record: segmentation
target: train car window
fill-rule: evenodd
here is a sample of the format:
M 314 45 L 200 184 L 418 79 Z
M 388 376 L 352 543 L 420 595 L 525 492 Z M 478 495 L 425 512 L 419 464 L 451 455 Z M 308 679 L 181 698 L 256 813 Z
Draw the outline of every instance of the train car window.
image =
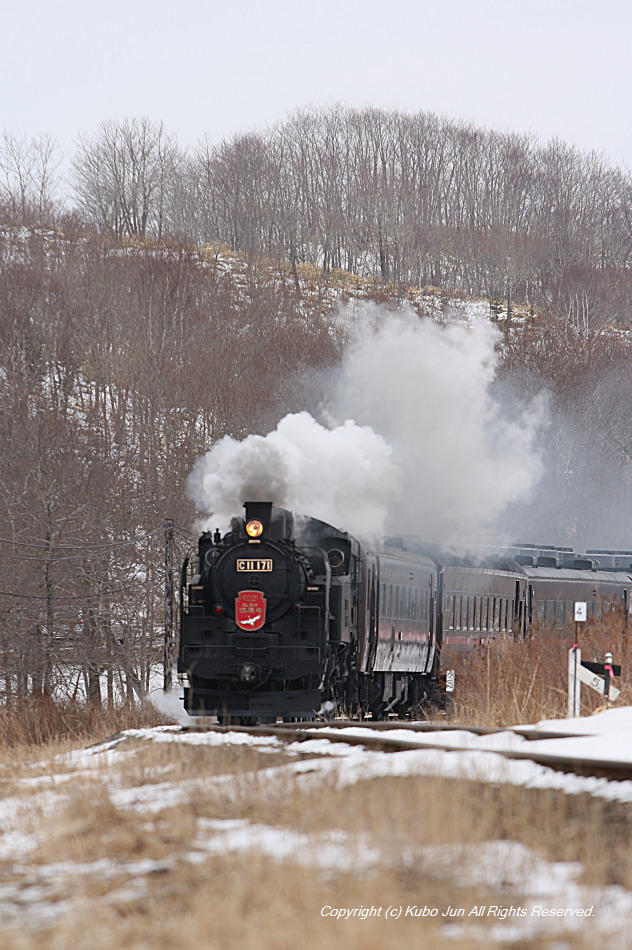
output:
M 546 611 L 545 622 L 548 627 L 555 627 L 555 609 L 556 605 L 555 601 L 546 601 Z
M 574 601 L 565 601 L 566 609 L 566 617 L 569 623 L 574 620 Z
M 544 625 L 545 619 L 545 610 L 546 602 L 541 600 L 537 602 L 537 619 L 539 624 Z
M 594 619 L 599 621 L 602 617 L 602 613 L 604 614 L 608 612 L 609 606 L 608 604 L 603 604 L 598 601 L 594 601 Z
M 557 601 L 557 627 L 564 629 L 566 621 L 565 612 L 565 601 Z
M 450 613 L 449 629 L 454 630 L 456 622 L 456 599 L 455 595 L 450 595 L 449 602 L 449 615 Z

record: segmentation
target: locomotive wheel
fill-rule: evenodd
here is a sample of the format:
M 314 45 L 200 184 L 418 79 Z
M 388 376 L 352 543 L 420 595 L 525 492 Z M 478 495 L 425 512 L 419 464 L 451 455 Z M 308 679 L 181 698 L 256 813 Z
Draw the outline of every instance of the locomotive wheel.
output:
M 374 704 L 369 706 L 369 711 L 371 715 L 372 720 L 376 721 L 380 721 L 386 719 L 385 708 L 385 704 L 383 701 L 382 703 Z
M 258 725 L 260 720 L 256 717 L 244 717 L 225 715 L 227 716 L 219 716 L 218 719 L 219 724 L 223 726 L 253 726 Z

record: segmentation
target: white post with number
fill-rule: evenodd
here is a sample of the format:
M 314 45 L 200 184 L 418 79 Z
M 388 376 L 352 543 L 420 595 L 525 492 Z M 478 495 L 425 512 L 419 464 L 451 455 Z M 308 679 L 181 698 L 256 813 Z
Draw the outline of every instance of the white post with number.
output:
M 580 717 L 581 663 L 581 649 L 576 645 L 569 650 L 569 663 L 568 668 L 569 680 L 568 703 L 568 718 Z

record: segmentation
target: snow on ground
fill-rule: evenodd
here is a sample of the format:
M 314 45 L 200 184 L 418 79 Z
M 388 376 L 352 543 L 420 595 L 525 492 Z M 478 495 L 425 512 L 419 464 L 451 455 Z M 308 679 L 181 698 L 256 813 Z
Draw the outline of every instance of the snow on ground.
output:
M 179 726 L 131 730 L 98 745 L 56 757 L 43 774 L 16 780 L 13 793 L 0 800 L 0 860 L 13 863 L 13 879 L 0 884 L 0 916 L 4 926 L 14 924 L 36 928 L 46 926 L 68 909 L 73 881 L 124 880 L 123 891 L 130 900 L 144 894 L 144 876 L 173 867 L 185 860 L 197 864 L 214 855 L 255 851 L 280 860 L 312 865 L 323 873 L 370 873 L 390 860 L 360 837 L 337 831 L 310 835 L 290 829 L 268 826 L 245 819 L 198 819 L 191 848 L 160 860 L 114 861 L 106 858 L 82 863 L 33 861 L 42 839 L 35 816 L 53 817 L 65 802 L 64 791 L 73 780 L 106 776 L 111 804 L 142 819 L 214 791 L 232 796 L 237 785 L 256 781 L 257 795 L 282 796 L 292 781 L 307 789 L 329 782 L 340 789 L 378 777 L 438 776 L 558 791 L 570 795 L 583 793 L 618 802 L 632 802 L 632 781 L 613 782 L 558 772 L 532 762 L 507 758 L 502 753 L 537 747 L 575 756 L 579 747 L 584 755 L 632 762 L 632 708 L 619 708 L 584 719 L 539 723 L 529 728 L 530 734 L 567 734 L 564 738 L 529 741 L 517 729 L 479 737 L 464 730 L 446 730 L 425 734 L 403 728 L 390 731 L 389 736 L 412 742 L 451 747 L 381 752 L 342 742 L 330 743 L 323 737 L 288 744 L 275 736 L 252 736 L 242 732 L 182 732 Z M 576 882 L 583 868 L 577 865 L 548 862 L 516 841 L 495 841 L 483 846 L 411 847 L 404 861 L 463 887 L 482 885 L 500 890 L 522 913 L 505 921 L 486 911 L 480 919 L 443 922 L 446 935 L 463 936 L 464 930 L 491 941 L 527 939 L 587 926 L 588 917 L 543 917 L 536 908 L 594 908 L 589 921 L 614 948 L 629 946 L 625 923 L 632 918 L 632 894 L 617 886 L 590 888 Z M 124 783 L 117 770 L 149 743 L 212 747 L 248 747 L 263 755 L 255 771 L 162 781 L 158 766 L 151 782 Z M 375 733 L 360 726 L 335 730 L 338 739 Z M 266 765 L 266 754 L 284 752 L 283 763 Z M 103 899 L 121 899 L 120 889 Z

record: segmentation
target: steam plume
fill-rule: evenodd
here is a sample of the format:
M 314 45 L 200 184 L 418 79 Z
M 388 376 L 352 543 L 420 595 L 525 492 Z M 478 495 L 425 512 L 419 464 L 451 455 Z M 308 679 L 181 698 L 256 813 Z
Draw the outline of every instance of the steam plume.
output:
M 509 412 L 491 395 L 499 361 L 495 348 L 499 333 L 485 320 L 470 326 L 456 322 L 443 327 L 406 309 L 394 315 L 383 307 L 367 306 L 342 309 L 340 317 L 348 339 L 332 398 L 322 407 L 323 425 L 306 412 L 287 415 L 267 437 L 252 435 L 240 442 L 226 436 L 195 464 L 187 489 L 202 512 L 225 519 L 239 512 L 245 500 L 269 500 L 304 514 L 312 515 L 366 538 L 403 531 L 457 545 L 485 539 L 506 507 L 516 500 L 527 500 L 541 473 L 541 464 L 534 450 L 534 438 L 546 415 L 543 402 Z
M 220 524 L 232 515 L 239 514 L 244 501 L 268 500 L 301 514 L 308 514 L 365 537 L 379 536 L 385 531 L 388 503 L 399 493 L 399 471 L 391 460 L 392 450 L 385 440 L 368 426 L 360 426 L 350 420 L 327 429 L 306 412 L 287 415 L 267 437 L 252 435 L 240 442 L 226 436 L 197 462 L 188 482 L 189 493 L 202 511 L 220 517 L 210 522 Z

